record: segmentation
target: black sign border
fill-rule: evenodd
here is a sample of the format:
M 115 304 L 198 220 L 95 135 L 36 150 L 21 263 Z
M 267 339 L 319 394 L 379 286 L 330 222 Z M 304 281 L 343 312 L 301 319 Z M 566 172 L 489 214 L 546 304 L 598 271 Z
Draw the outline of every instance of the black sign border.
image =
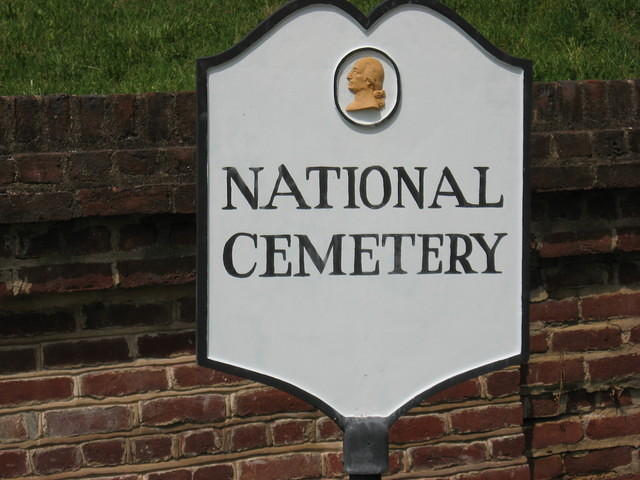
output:
M 510 56 L 492 44 L 472 26 L 456 13 L 436 0 L 387 0 L 380 4 L 367 16 L 346 0 L 294 0 L 281 8 L 260 24 L 241 41 L 229 49 L 217 55 L 198 59 L 196 71 L 197 103 L 197 267 L 196 293 L 197 331 L 196 347 L 198 364 L 207 367 L 275 387 L 292 394 L 317 408 L 330 417 L 344 430 L 347 418 L 319 398 L 294 385 L 280 379 L 208 358 L 208 298 L 207 294 L 208 272 L 208 166 L 207 69 L 224 63 L 241 54 L 291 14 L 303 8 L 326 5 L 337 7 L 357 21 L 365 30 L 369 30 L 382 17 L 392 9 L 406 5 L 419 5 L 431 9 L 454 23 L 490 54 L 504 63 L 521 68 L 524 74 L 523 145 L 523 157 L 522 294 L 522 349 L 520 354 L 470 370 L 450 378 L 417 395 L 384 419 L 388 427 L 403 414 L 426 398 L 461 382 L 495 370 L 527 362 L 529 354 L 529 240 L 530 194 L 529 171 L 530 158 L 529 147 L 531 126 L 532 64 L 530 60 Z

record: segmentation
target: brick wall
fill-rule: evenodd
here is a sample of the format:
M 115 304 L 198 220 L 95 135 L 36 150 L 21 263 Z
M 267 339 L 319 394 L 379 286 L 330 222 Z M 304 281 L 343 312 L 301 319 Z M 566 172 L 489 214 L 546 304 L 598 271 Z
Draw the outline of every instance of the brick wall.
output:
M 342 478 L 341 433 L 334 423 L 307 404 L 271 388 L 194 366 L 194 142 L 195 100 L 193 93 L 95 96 L 0 97 L 0 478 L 159 480 L 252 480 Z M 640 470 L 640 81 L 538 83 L 534 87 L 534 131 L 532 140 L 531 355 L 529 364 L 474 378 L 437 395 L 402 417 L 391 430 L 391 479 L 452 478 L 458 480 L 639 479 Z M 406 366 L 419 375 L 420 366 Z

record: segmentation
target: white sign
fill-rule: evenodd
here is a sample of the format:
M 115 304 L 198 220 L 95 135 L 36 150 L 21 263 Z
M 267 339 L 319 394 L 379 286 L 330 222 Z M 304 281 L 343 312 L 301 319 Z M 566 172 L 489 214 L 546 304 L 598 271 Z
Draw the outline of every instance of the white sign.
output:
M 409 2 L 396 7 L 382 6 L 368 19 L 340 0 L 320 4 L 300 1 L 278 13 L 228 52 L 199 61 L 199 333 L 199 359 L 202 364 L 255 378 L 299 394 L 341 422 L 345 417 L 395 417 L 426 394 L 487 370 L 519 362 L 523 354 L 525 211 L 525 140 L 527 127 L 530 64 L 500 52 L 448 9 Z

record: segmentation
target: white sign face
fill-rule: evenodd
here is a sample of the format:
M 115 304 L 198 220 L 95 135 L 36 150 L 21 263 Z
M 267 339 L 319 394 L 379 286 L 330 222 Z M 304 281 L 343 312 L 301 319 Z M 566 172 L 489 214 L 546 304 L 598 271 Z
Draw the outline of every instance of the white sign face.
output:
M 422 395 L 472 375 L 519 361 L 523 353 L 524 178 L 528 63 L 501 53 L 449 11 L 412 3 L 388 9 L 369 20 L 352 16 L 338 0 L 334 4 L 311 4 L 278 14 L 231 51 L 200 61 L 199 86 L 200 116 L 199 359 L 202 364 L 244 375 L 296 392 L 337 418 L 368 416 L 393 417 Z

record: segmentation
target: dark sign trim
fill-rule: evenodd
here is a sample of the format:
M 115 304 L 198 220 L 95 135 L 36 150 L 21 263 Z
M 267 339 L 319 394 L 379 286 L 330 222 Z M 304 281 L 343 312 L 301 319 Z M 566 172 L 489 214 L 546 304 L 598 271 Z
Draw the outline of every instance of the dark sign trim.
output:
M 199 365 L 225 372 L 275 387 L 292 394 L 314 406 L 330 417 L 344 430 L 347 418 L 316 396 L 280 379 L 225 363 L 208 359 L 208 298 L 207 293 L 208 271 L 208 132 L 207 106 L 208 102 L 207 79 L 208 68 L 222 64 L 241 54 L 288 16 L 301 9 L 316 5 L 328 5 L 336 7 L 348 14 L 366 30 L 370 29 L 381 17 L 394 8 L 411 4 L 424 6 L 442 15 L 454 23 L 490 54 L 505 63 L 522 68 L 524 75 L 523 146 L 523 159 L 522 292 L 522 348 L 520 354 L 464 372 L 448 379 L 421 393 L 400 407 L 384 420 L 389 426 L 403 414 L 426 398 L 456 384 L 489 372 L 527 361 L 529 348 L 528 321 L 529 279 L 529 229 L 530 207 L 529 166 L 530 161 L 529 146 L 531 113 L 532 64 L 530 60 L 510 56 L 493 45 L 459 15 L 436 0 L 388 0 L 382 3 L 366 16 L 346 0 L 294 0 L 281 8 L 259 25 L 241 41 L 229 49 L 217 55 L 198 59 L 196 76 L 197 94 L 197 283 L 197 360 Z

